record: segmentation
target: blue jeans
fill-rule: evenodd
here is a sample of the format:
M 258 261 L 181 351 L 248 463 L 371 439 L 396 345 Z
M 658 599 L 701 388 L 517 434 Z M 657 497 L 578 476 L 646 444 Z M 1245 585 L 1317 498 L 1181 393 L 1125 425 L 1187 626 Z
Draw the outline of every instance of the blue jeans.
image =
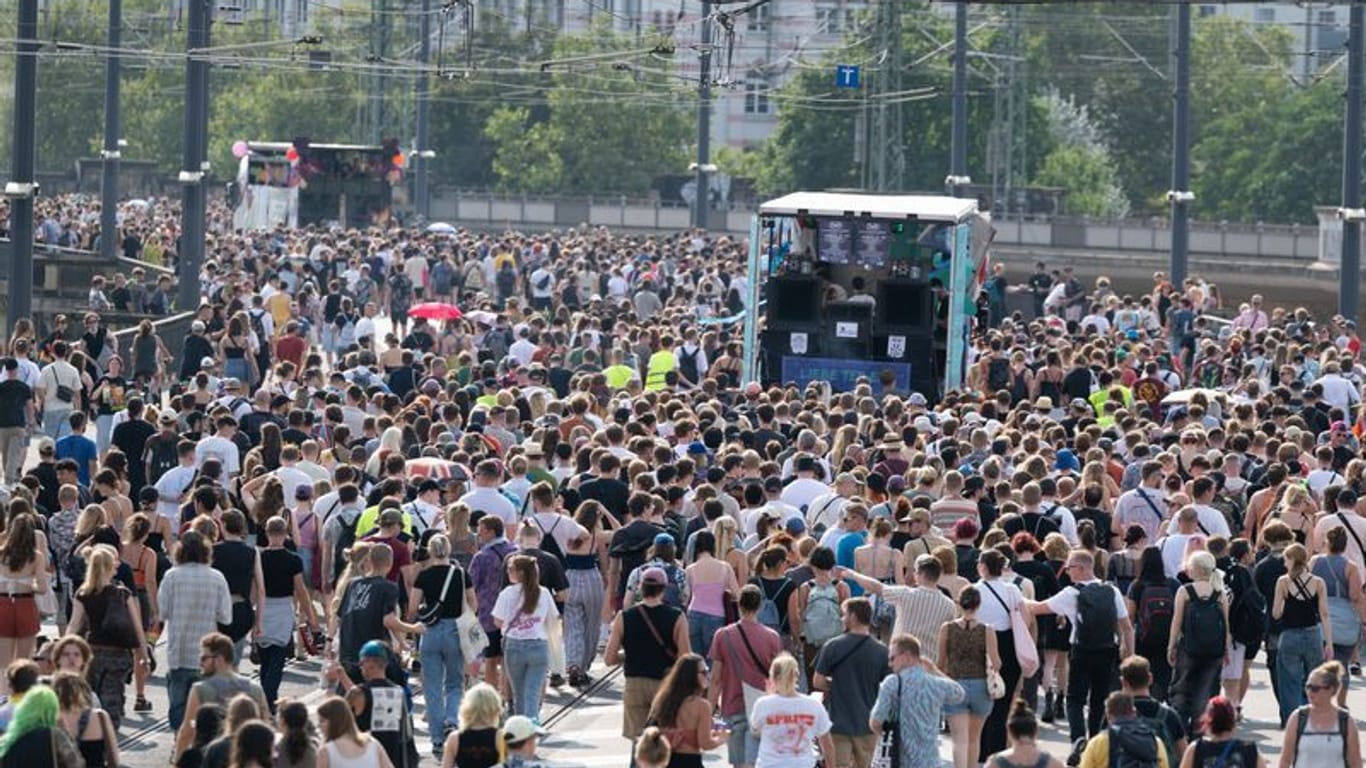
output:
M 517 639 L 504 641 L 504 664 L 508 677 L 513 700 L 513 714 L 526 716 L 538 722 L 543 687 L 548 673 L 549 663 L 549 649 L 547 640 Z
M 690 641 L 693 653 L 701 655 L 704 659 L 708 657 L 710 647 L 715 633 L 726 624 L 723 616 L 715 616 L 702 612 L 689 610 L 687 613 Z
M 168 694 L 168 721 L 172 731 L 178 730 L 183 721 L 190 689 L 200 678 L 199 669 L 175 668 L 168 671 L 166 677 L 166 683 Z
M 74 410 L 69 407 L 45 410 L 43 414 L 42 429 L 45 435 L 53 439 L 54 441 L 72 433 L 69 418 Z
M 463 660 L 455 618 L 446 618 L 430 626 L 422 637 L 420 648 L 421 670 L 426 708 L 426 717 L 433 746 L 444 745 L 444 730 L 458 727 L 458 713 L 463 692 L 464 678 Z
M 1308 702 L 1303 689 L 1311 671 L 1325 660 L 1323 654 L 1323 636 L 1320 626 L 1305 628 L 1284 629 L 1279 636 L 1276 672 L 1279 694 L 1279 711 L 1282 728 L 1294 710 Z

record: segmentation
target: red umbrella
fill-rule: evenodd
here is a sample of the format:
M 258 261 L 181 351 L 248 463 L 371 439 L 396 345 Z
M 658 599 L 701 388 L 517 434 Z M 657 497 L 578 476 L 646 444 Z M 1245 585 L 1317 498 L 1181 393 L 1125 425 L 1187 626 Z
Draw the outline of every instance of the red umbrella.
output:
M 408 311 L 408 316 L 414 318 L 421 318 L 436 321 L 446 321 L 459 319 L 463 316 L 461 310 L 455 305 L 442 302 L 423 302 L 410 307 Z

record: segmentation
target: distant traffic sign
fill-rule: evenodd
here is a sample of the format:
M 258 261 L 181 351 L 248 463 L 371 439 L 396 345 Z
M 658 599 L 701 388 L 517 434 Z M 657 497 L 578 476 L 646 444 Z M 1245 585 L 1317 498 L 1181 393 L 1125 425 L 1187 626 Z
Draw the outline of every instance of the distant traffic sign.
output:
M 841 88 L 860 88 L 860 67 L 857 65 L 837 65 L 836 70 L 836 87 Z

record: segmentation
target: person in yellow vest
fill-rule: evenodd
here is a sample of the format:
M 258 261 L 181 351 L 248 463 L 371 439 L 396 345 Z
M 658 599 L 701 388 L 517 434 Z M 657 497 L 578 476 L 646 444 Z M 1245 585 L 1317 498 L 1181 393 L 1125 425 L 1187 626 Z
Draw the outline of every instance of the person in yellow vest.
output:
M 484 393 L 475 399 L 476 404 L 490 408 L 498 403 L 498 384 L 495 378 L 487 378 L 482 381 Z
M 611 353 L 611 365 L 603 371 L 608 387 L 613 390 L 620 390 L 625 388 L 634 380 L 638 380 L 639 374 L 635 367 L 624 364 L 624 356 L 621 349 L 613 349 Z
M 659 391 L 669 385 L 668 374 L 677 370 L 678 366 L 678 361 L 673 349 L 674 341 L 672 336 L 666 335 L 661 337 L 660 344 L 660 350 L 651 355 L 648 362 L 645 386 L 645 391 Z
M 1115 380 L 1110 371 L 1102 371 L 1099 376 L 1099 387 L 1087 398 L 1098 418 L 1105 413 L 1105 402 L 1112 400 L 1120 404 L 1122 408 L 1131 409 L 1133 404 L 1133 395 L 1131 390 Z

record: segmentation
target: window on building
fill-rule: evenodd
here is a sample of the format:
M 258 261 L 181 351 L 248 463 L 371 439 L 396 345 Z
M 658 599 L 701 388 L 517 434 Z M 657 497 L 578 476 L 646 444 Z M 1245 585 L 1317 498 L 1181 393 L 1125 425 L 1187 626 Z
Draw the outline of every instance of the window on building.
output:
M 745 86 L 745 95 L 744 110 L 745 114 L 771 114 L 770 92 L 771 87 L 767 82 L 757 81 L 748 81 Z
M 828 34 L 832 35 L 839 34 L 842 30 L 842 14 L 840 9 L 836 7 L 816 7 L 817 32 L 821 34 Z
M 1260 23 L 1274 23 L 1276 19 L 1275 9 L 1270 7 L 1259 7 L 1254 10 L 1254 21 Z
M 1319 24 L 1324 25 L 1337 25 L 1335 10 L 1329 9 L 1318 11 L 1317 18 Z
M 1199 5 L 1198 14 L 1201 17 L 1207 17 L 1215 15 L 1217 13 L 1217 9 L 1215 5 L 1205 4 Z
M 751 8 L 745 15 L 746 19 L 746 30 L 750 32 L 764 32 L 768 30 L 770 15 L 770 5 L 762 5 L 760 6 Z

